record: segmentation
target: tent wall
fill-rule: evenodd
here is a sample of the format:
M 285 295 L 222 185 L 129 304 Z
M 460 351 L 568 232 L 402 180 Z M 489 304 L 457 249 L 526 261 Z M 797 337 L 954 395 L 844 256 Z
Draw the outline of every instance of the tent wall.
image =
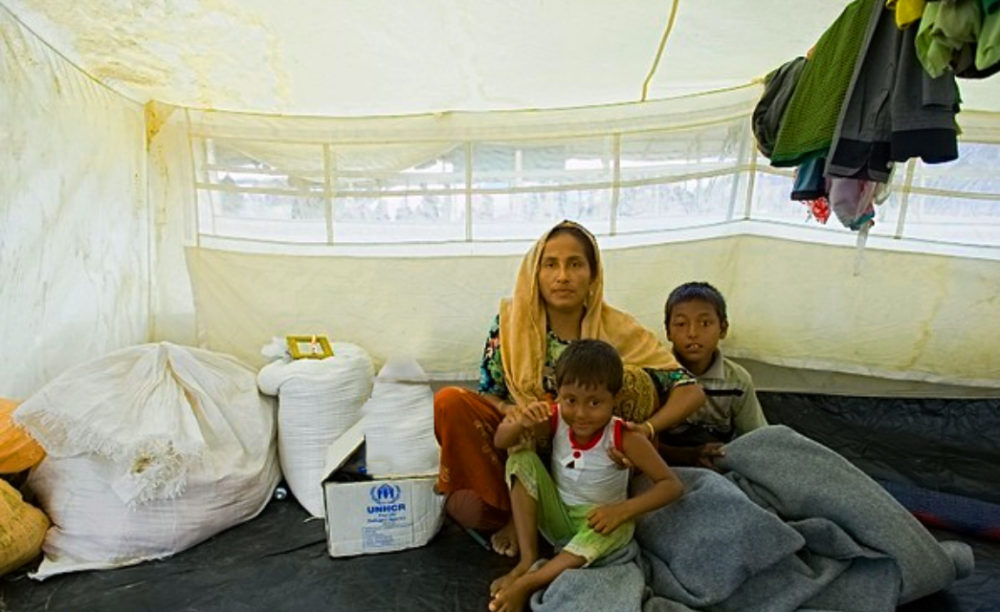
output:
M 69 367 L 114 349 L 146 340 L 148 331 L 149 243 L 142 108 L 92 80 L 46 46 L 4 11 L 0 11 L 0 193 L 0 396 L 24 397 Z
M 475 378 L 488 324 L 511 286 L 518 261 L 535 235 L 558 218 L 518 219 L 510 237 L 491 238 L 497 213 L 477 213 L 478 202 L 510 196 L 510 215 L 532 209 L 531 195 L 546 203 L 553 180 L 559 193 L 581 193 L 576 202 L 618 202 L 618 227 L 606 217 L 583 218 L 599 237 L 605 252 L 608 299 L 662 334 L 662 304 L 671 287 L 693 278 L 714 282 L 729 298 L 733 327 L 725 345 L 728 354 L 768 364 L 900 380 L 1000 388 L 999 328 L 982 323 L 997 319 L 1000 266 L 993 217 L 984 217 L 985 241 L 974 246 L 905 239 L 908 233 L 935 227 L 912 202 L 933 193 L 959 212 L 996 205 L 996 184 L 976 166 L 908 167 L 895 178 L 895 190 L 860 261 L 852 232 L 800 227 L 803 211 L 787 201 L 788 177 L 762 166 L 753 154 L 747 123 L 758 90 L 744 88 L 636 105 L 509 113 L 450 113 L 404 117 L 351 119 L 265 116 L 194 110 L 175 111 L 154 140 L 151 183 L 163 180 L 163 188 L 153 190 L 161 236 L 157 271 L 156 338 L 195 342 L 260 365 L 259 348 L 275 335 L 321 333 L 362 345 L 380 361 L 400 352 L 413 355 L 438 378 Z M 379 245 L 339 244 L 353 219 L 336 217 L 338 208 L 357 196 L 341 191 L 341 183 L 375 204 L 415 189 L 417 201 L 450 200 L 451 206 L 437 221 L 387 219 L 367 232 Z M 997 151 L 999 121 L 989 112 L 962 116 L 966 136 L 980 148 L 964 164 L 982 163 Z M 510 178 L 510 168 L 476 151 L 507 152 L 506 145 L 557 156 L 541 158 L 542 170 Z M 215 225 L 233 219 L 256 223 L 260 233 L 229 237 Z M 409 234 L 450 223 L 455 236 L 439 243 Z M 626 218 L 625 195 L 647 187 L 664 190 L 641 192 L 637 216 Z M 666 209 L 666 221 L 646 218 L 642 203 Z M 426 179 L 419 172 L 441 167 L 448 154 L 455 167 Z M 253 217 L 260 211 L 286 207 L 287 217 Z M 578 173 L 559 154 L 577 163 L 599 160 Z M 311 224 L 308 234 L 281 234 L 302 223 Z M 656 195 L 673 193 L 687 199 L 663 203 Z M 906 226 L 902 222 L 907 197 L 912 201 Z M 650 233 L 641 225 L 663 223 Z
M 196 323 L 191 284 L 184 256 L 184 244 L 197 244 L 197 237 L 193 231 L 194 197 L 190 142 L 184 110 L 152 104 L 148 108 L 149 121 L 156 129 L 150 131 L 148 151 L 148 180 L 150 203 L 153 216 L 153 234 L 154 250 L 151 299 L 151 335 L 154 340 L 166 340 L 185 345 L 200 345 L 196 333 Z
M 1000 267 L 999 180 L 993 171 L 1000 152 L 1000 115 L 964 112 L 959 118 L 971 154 L 946 167 L 902 166 L 859 267 L 852 234 L 800 230 L 804 211 L 786 201 L 789 172 L 770 168 L 754 153 L 748 119 L 760 91 L 756 84 L 651 102 L 539 111 L 449 112 L 407 116 L 346 118 L 266 115 L 147 104 L 145 109 L 109 91 L 32 36 L 6 9 L 0 9 L 4 175 L 0 179 L 0 301 L 2 305 L 0 395 L 26 395 L 70 365 L 125 345 L 152 339 L 205 346 L 259 364 L 259 347 L 273 335 L 320 332 L 364 345 L 379 361 L 397 353 L 411 353 L 438 377 L 474 377 L 486 328 L 530 239 L 561 216 L 575 217 L 599 234 L 606 251 L 609 299 L 660 332 L 664 296 L 676 283 L 701 278 L 718 284 L 731 302 L 733 327 L 725 350 L 769 364 L 905 379 L 1000 387 L 996 347 Z M 115 82 L 114 45 L 93 45 L 109 63 L 94 75 Z M 434 205 L 423 208 L 401 221 L 411 200 Z M 352 239 L 384 242 L 378 248 L 350 243 Z M 350 206 L 354 219 L 336 216 Z M 228 234 L 223 221 L 242 229 Z
M 732 237 L 605 251 L 607 300 L 629 311 L 662 336 L 662 305 L 670 287 L 691 279 L 709 280 L 728 296 L 732 329 L 724 344 L 729 354 L 777 364 L 888 377 L 999 386 L 1000 357 L 995 349 L 1000 341 L 1000 326 L 981 324 L 996 317 L 996 289 L 1000 284 L 1000 263 L 961 258 L 878 251 L 867 252 L 865 273 L 853 276 L 854 249 L 753 236 Z M 427 369 L 445 377 L 475 376 L 487 329 L 501 299 L 511 288 L 519 256 L 420 258 L 293 257 L 193 249 L 189 252 L 200 330 L 209 347 L 261 365 L 260 348 L 272 335 L 322 333 L 366 347 L 378 361 L 397 353 L 414 354 Z

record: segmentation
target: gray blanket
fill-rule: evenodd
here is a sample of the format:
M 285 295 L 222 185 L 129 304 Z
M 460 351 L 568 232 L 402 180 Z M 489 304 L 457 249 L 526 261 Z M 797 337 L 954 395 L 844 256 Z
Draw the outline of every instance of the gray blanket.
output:
M 601 566 L 566 572 L 532 599 L 533 610 L 591 609 L 654 612 L 683 612 L 691 610 L 823 610 L 882 611 L 945 588 L 974 569 L 971 549 L 962 542 L 939 542 L 874 481 L 834 452 L 780 425 L 749 433 L 726 446 L 726 457 L 720 463 L 724 476 L 704 469 L 680 468 L 676 470 L 686 486 L 685 496 L 671 505 L 639 519 L 635 536 L 642 549 L 641 556 L 624 551 Z

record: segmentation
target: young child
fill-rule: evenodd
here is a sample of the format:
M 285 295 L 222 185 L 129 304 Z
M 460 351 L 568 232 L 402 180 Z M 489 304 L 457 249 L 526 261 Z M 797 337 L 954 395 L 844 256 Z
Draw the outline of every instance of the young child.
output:
M 665 321 L 666 333 L 674 354 L 683 366 L 696 376 L 706 395 L 706 403 L 681 424 L 661 434 L 660 441 L 665 445 L 685 447 L 694 451 L 692 463 L 708 467 L 712 466 L 715 458 L 722 454 L 721 446 L 738 436 L 767 424 L 756 395 L 751 377 L 743 367 L 723 356 L 718 346 L 720 340 L 726 337 L 729 327 L 724 297 L 716 288 L 706 282 L 690 282 L 679 286 L 670 293 L 665 304 Z M 667 458 L 688 463 L 668 452 Z
M 580 340 L 568 345 L 556 363 L 557 404 L 535 401 L 518 414 L 507 416 L 496 429 L 494 444 L 503 450 L 517 445 L 526 434 L 538 438 L 549 436 L 552 443 L 551 475 L 534 451 L 522 450 L 510 454 L 506 468 L 514 522 L 521 560 L 510 572 L 492 583 L 489 609 L 495 612 L 521 611 L 532 593 L 550 583 L 566 569 L 584 567 L 626 545 L 633 536 L 635 517 L 671 502 L 682 495 L 683 485 L 644 435 L 624 429 L 622 420 L 611 416 L 616 394 L 622 386 L 623 364 L 614 347 L 600 340 Z M 616 446 L 632 464 L 646 474 L 654 485 L 635 497 L 628 498 L 629 471 L 616 466 L 607 453 Z M 530 570 L 538 558 L 538 529 L 560 552 L 537 570 Z

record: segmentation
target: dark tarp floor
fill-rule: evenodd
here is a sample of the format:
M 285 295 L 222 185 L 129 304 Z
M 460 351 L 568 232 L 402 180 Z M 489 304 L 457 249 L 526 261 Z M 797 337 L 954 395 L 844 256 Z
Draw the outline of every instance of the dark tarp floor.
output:
M 0 579 L 0 611 L 130 612 L 139 610 L 192 611 L 334 610 L 375 612 L 428 610 L 443 611 L 486 610 L 489 581 L 506 571 L 514 562 L 486 551 L 454 523 L 446 522 L 441 532 L 425 547 L 401 552 L 341 559 L 330 558 L 326 553 L 324 528 L 321 520 L 311 520 L 293 499 L 272 502 L 258 518 L 234 528 L 171 558 L 116 570 L 87 572 L 52 577 L 42 583 L 31 580 L 22 572 Z M 976 573 L 954 584 L 949 590 L 900 607 L 901 612 L 981 612 L 1000 609 L 1000 542 L 963 538 L 975 548 Z M 955 539 L 961 536 L 938 531 L 938 538 Z
M 22 574 L 4 577 L 0 591 L 0 611 L 120 612 L 145 610 L 182 611 L 354 610 L 370 612 L 413 610 L 486 610 L 489 581 L 513 563 L 487 551 L 450 520 L 428 546 L 395 553 L 334 559 L 327 554 L 323 520 L 312 519 L 292 498 L 271 502 L 260 516 L 168 559 L 115 570 L 86 572 L 52 577 L 39 583 Z
M 442 611 L 486 610 L 489 583 L 515 563 L 487 551 L 450 520 L 426 547 L 396 553 L 336 559 L 327 556 L 323 521 L 311 519 L 293 499 L 272 502 L 259 517 L 168 559 L 110 571 L 93 571 L 53 577 L 39 584 L 20 572 L 0 578 L 0 612 L 66 611 L 71 612 L 311 610 L 315 609 L 374 612 L 427 610 Z M 1000 399 L 981 401 L 903 400 L 761 393 L 761 400 L 770 423 L 785 423 L 836 450 L 870 474 L 892 480 L 897 478 L 986 499 L 996 494 L 995 477 L 1000 441 Z M 946 590 L 899 608 L 905 612 L 1000 612 L 1000 542 L 933 529 L 939 539 L 963 539 L 975 549 L 975 573 Z

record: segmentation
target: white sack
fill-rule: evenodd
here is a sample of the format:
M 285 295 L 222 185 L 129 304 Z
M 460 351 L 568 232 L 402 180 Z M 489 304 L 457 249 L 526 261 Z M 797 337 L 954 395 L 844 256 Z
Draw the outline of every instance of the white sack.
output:
M 257 393 L 253 371 L 229 356 L 163 343 L 129 347 L 68 371 L 25 402 L 14 416 L 48 451 L 47 459 L 30 474 L 29 483 L 52 522 L 43 547 L 45 558 L 34 577 L 40 579 L 65 572 L 119 567 L 174 554 L 260 513 L 280 477 L 274 445 L 275 429 L 273 402 Z
M 433 393 L 427 381 L 427 374 L 413 358 L 402 357 L 389 360 L 381 370 L 375 381 L 371 397 L 362 407 L 366 445 L 366 464 L 369 475 L 400 475 L 436 472 L 439 465 L 439 449 L 434 436 L 433 421 Z
M 279 396 L 278 425 L 278 448 L 282 471 L 291 490 L 301 505 L 313 516 L 324 517 L 322 482 L 326 475 L 324 466 L 327 447 L 361 418 L 361 406 L 371 393 L 374 370 L 371 359 L 365 350 L 353 344 L 334 342 L 332 346 L 334 356 L 322 360 L 308 359 L 291 360 L 286 358 L 267 365 L 258 374 L 257 382 L 262 393 Z

